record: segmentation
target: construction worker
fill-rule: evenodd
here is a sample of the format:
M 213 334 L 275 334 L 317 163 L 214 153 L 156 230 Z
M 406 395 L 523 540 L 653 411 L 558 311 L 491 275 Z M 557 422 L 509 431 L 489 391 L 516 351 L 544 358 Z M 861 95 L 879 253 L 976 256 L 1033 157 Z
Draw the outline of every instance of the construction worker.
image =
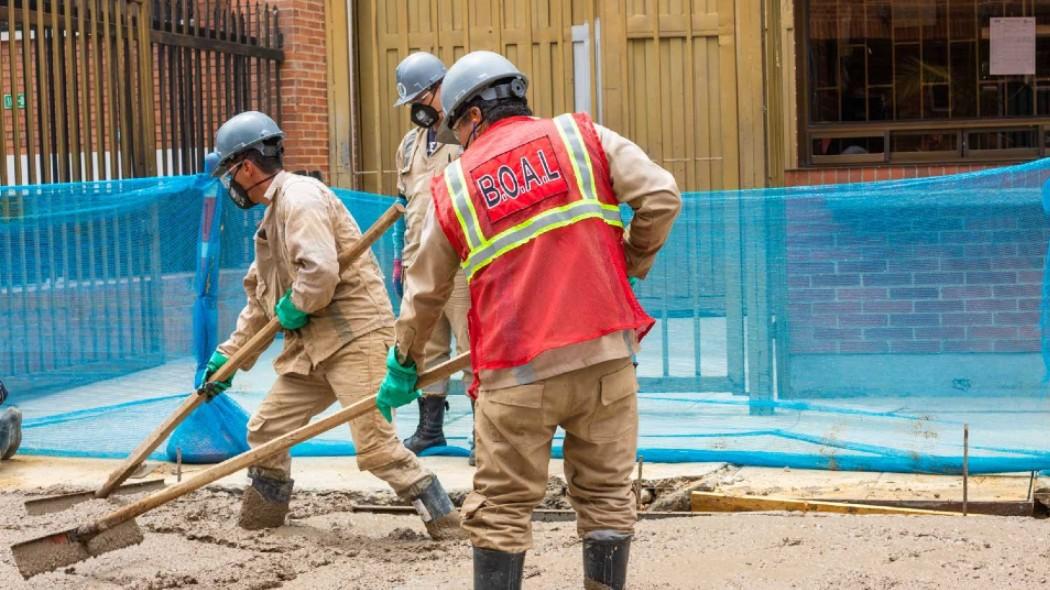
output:
M 636 300 L 630 283 L 646 276 L 681 207 L 680 193 L 671 174 L 651 161 L 640 147 L 578 112 L 547 119 L 533 117 L 526 100 L 527 78 L 502 55 L 481 51 L 462 56 L 448 71 L 442 86 L 443 135 L 466 149 L 433 183 L 434 206 L 425 223 L 419 254 L 406 276 L 405 296 L 377 405 L 382 411 L 414 400 L 415 369 L 425 358 L 424 345 L 462 267 L 471 293 L 470 336 L 476 395 L 477 466 L 473 491 L 462 505 L 463 524 L 474 546 L 474 588 L 520 588 L 525 551 L 531 547 L 531 512 L 544 496 L 552 439 L 558 426 L 564 427 L 565 474 L 582 541 L 586 588 L 623 588 L 636 513 L 630 478 L 637 448 L 637 381 L 631 357 L 653 322 Z M 618 204 L 625 203 L 636 212 L 628 231 L 624 232 Z
M 441 83 L 446 71 L 445 65 L 435 55 L 416 51 L 401 61 L 395 71 L 398 97 L 393 107 L 410 105 L 412 122 L 417 126 L 405 135 L 396 154 L 399 198 L 407 205 L 403 226 L 395 229 L 396 256 L 393 269 L 393 279 L 398 295 L 402 295 L 402 273 L 413 264 L 419 249 L 423 221 L 431 202 L 431 179 L 458 156 L 462 149 L 457 145 L 437 142 L 437 127 L 442 117 L 440 110 Z M 465 277 L 459 272 L 449 300 L 435 326 L 425 350 L 425 366 L 435 366 L 450 359 L 453 336 L 460 354 L 468 349 L 467 313 L 469 308 L 469 297 Z M 448 379 L 425 388 L 419 400 L 419 420 L 415 433 L 404 441 L 407 448 L 417 454 L 426 449 L 446 445 L 443 429 L 449 384 Z M 469 386 L 470 376 L 468 371 L 463 382 Z M 473 466 L 473 440 L 471 440 L 471 462 Z
M 345 407 L 376 392 L 382 379 L 384 358 L 393 340 L 393 313 L 375 256 L 369 253 L 349 263 L 340 258 L 362 236 L 359 227 L 342 202 L 321 181 L 282 170 L 283 133 L 272 119 L 261 112 L 249 111 L 233 116 L 216 132 L 215 147 L 219 160 L 214 175 L 220 177 L 233 203 L 244 209 L 262 204 L 267 208 L 255 236 L 255 258 L 244 280 L 247 302 L 229 339 L 219 345 L 208 364 L 207 375 L 217 370 L 274 316 L 285 330 L 283 351 L 273 363 L 279 377 L 248 424 L 248 441 L 252 448 L 301 427 L 337 400 Z M 398 439 L 394 427 L 375 411 L 350 423 L 359 468 L 385 480 L 399 496 L 414 503 L 434 539 L 462 537 L 458 516 L 441 484 Z M 277 527 L 284 523 L 293 484 L 290 478 L 290 455 L 286 452 L 257 463 L 248 470 L 252 485 L 245 490 L 239 522 L 246 529 Z M 245 365 L 249 369 L 258 355 Z
M 15 407 L 11 407 L 0 410 L 0 459 L 6 460 L 14 456 L 20 446 L 22 434 L 21 429 L 22 419 L 22 415 L 19 409 Z M 0 382 L 0 407 L 4 404 L 9 395 L 8 391 L 2 382 Z

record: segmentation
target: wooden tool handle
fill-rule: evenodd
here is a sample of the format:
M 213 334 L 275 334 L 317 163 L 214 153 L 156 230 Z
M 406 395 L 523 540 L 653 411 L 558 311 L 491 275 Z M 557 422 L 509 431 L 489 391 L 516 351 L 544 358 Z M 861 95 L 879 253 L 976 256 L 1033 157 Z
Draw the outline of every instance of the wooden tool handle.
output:
M 207 397 L 196 392 L 185 399 L 179 407 L 146 439 L 142 442 L 116 470 L 112 472 L 106 482 L 96 491 L 95 496 L 99 498 L 108 497 L 116 487 L 123 483 L 172 431 L 201 404 Z M 260 331 L 255 334 L 216 371 L 208 378 L 208 382 L 224 381 L 230 378 L 244 363 L 247 359 L 256 356 L 268 347 L 281 329 L 278 318 L 272 318 Z M 404 206 L 396 202 L 348 249 L 339 258 L 341 267 L 349 264 L 367 251 L 405 212 Z
M 375 405 L 376 395 L 371 395 L 327 417 L 292 431 L 237 456 L 204 470 L 181 482 L 152 494 L 103 517 L 88 528 L 84 533 L 91 534 L 103 531 L 136 517 L 150 510 L 278 453 L 282 452 L 299 443 L 373 411 L 378 411 Z M 419 375 L 418 387 L 422 388 L 445 379 L 470 366 L 470 352 L 458 356 Z

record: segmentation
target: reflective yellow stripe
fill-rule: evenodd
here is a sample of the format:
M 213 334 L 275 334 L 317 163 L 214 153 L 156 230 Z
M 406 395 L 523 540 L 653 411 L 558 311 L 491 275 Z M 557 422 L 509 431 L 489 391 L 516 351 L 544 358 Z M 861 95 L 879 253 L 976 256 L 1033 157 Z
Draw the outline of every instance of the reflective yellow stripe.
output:
M 483 245 L 482 234 L 476 213 L 471 202 L 466 185 L 466 180 L 459 159 L 446 166 L 445 176 L 446 184 L 453 208 L 467 241 L 468 249 L 472 251 Z M 465 216 L 463 209 L 467 209 L 466 214 L 469 218 Z
M 467 241 L 468 255 L 461 265 L 465 270 L 468 281 L 477 272 L 502 255 L 527 243 L 542 234 L 588 219 L 599 219 L 608 224 L 619 228 L 623 228 L 618 205 L 599 202 L 593 166 L 582 134 L 572 115 L 560 115 L 553 120 L 568 154 L 582 199 L 557 208 L 547 210 L 490 238 L 484 236 L 466 183 L 466 179 L 459 159 L 446 167 L 446 181 L 453 208 Z
M 564 114 L 554 118 L 554 122 L 570 156 L 580 194 L 586 199 L 598 200 L 593 168 L 588 150 L 574 118 L 571 114 Z
M 564 206 L 545 211 L 523 223 L 502 232 L 489 241 L 481 248 L 471 251 L 468 257 L 461 265 L 465 271 L 468 282 L 474 274 L 507 252 L 524 245 L 542 234 L 588 219 L 599 219 L 614 227 L 623 228 L 619 207 L 611 205 L 606 205 L 589 200 L 580 200 Z

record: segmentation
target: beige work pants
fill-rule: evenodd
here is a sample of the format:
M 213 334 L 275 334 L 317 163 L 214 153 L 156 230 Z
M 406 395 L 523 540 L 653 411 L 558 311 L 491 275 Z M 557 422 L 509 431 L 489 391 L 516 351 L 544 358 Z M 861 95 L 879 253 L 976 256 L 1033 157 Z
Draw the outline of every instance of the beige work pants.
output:
M 386 370 L 385 362 L 387 351 L 394 341 L 393 328 L 383 328 L 357 338 L 339 350 L 307 376 L 295 374 L 280 375 L 248 425 L 248 443 L 255 447 L 307 424 L 312 418 L 326 409 L 336 400 L 345 407 L 377 392 Z M 388 423 L 377 410 L 351 421 L 350 428 L 359 469 L 370 472 L 386 482 L 399 494 L 430 475 L 411 452 L 400 442 L 393 424 Z M 285 452 L 256 463 L 259 468 L 290 474 L 291 456 Z
M 577 513 L 577 526 L 580 536 L 597 529 L 632 533 L 636 517 L 635 500 L 630 479 L 637 448 L 637 382 L 632 362 L 627 358 L 609 361 L 527 385 L 488 390 L 482 385 L 476 405 L 477 468 L 473 490 L 463 504 L 463 525 L 475 547 L 510 552 L 527 551 L 532 545 L 531 513 L 545 495 L 552 440 L 558 425 L 564 428 L 564 469 L 569 491 L 569 499 Z
M 452 293 L 424 349 L 426 367 L 433 367 L 451 359 L 452 338 L 455 337 L 457 354 L 462 354 L 469 351 L 468 314 L 470 307 L 470 296 L 464 273 L 460 271 L 456 276 Z M 447 395 L 449 386 L 448 379 L 427 387 L 422 391 L 431 395 Z M 467 369 L 464 373 L 464 387 L 469 389 L 472 377 L 471 372 Z

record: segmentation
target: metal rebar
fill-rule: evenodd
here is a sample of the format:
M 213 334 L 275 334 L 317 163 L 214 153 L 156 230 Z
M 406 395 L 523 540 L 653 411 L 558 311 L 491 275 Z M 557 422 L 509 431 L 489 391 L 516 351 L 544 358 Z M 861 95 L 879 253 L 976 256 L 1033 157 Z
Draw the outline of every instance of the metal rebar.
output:
M 968 466 L 969 454 L 969 429 L 968 424 L 964 424 L 963 441 L 963 463 L 962 467 L 963 475 L 963 501 L 962 510 L 964 516 L 968 515 L 968 486 L 969 470 Z

